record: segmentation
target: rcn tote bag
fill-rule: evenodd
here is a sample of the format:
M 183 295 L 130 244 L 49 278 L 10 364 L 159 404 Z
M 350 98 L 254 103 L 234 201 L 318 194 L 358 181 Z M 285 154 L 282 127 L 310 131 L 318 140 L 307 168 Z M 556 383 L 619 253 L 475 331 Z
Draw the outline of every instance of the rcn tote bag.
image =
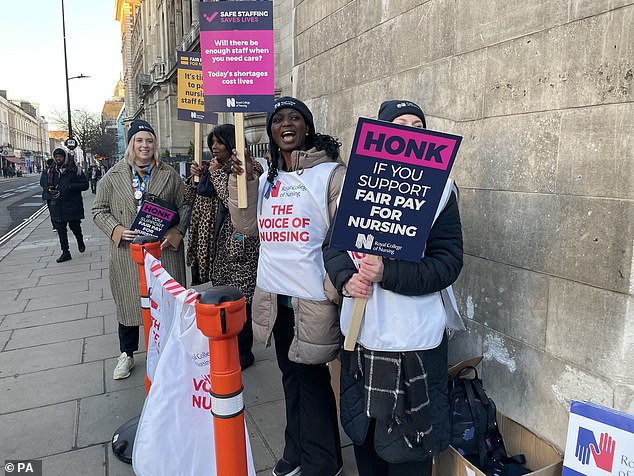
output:
M 210 393 L 208 339 L 197 329 L 194 306 L 180 300 L 183 306 L 175 308 L 175 320 L 168 339 L 162 350 L 150 391 L 146 399 L 140 419 L 133 449 L 133 469 L 137 476 L 216 476 L 216 463 L 214 449 L 214 432 Z M 247 430 L 245 425 L 248 475 L 256 476 Z

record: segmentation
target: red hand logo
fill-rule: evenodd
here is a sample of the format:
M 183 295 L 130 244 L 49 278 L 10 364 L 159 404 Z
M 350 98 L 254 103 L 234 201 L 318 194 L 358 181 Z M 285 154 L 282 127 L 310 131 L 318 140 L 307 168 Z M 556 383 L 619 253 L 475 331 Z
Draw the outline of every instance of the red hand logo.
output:
M 599 445 L 600 454 L 596 451 L 595 444 L 591 443 L 590 447 L 595 463 L 597 467 L 611 473 L 612 469 L 616 442 L 606 433 L 601 433 Z

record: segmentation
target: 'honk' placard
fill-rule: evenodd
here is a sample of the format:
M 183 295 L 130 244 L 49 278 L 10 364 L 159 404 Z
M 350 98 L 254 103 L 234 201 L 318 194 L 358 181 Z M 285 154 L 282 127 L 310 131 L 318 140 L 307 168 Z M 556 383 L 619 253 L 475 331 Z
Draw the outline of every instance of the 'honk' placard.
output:
M 445 133 L 409 127 L 398 124 L 364 118 L 360 118 L 358 123 L 332 236 L 331 247 L 417 262 L 421 257 L 461 141 L 461 137 Z

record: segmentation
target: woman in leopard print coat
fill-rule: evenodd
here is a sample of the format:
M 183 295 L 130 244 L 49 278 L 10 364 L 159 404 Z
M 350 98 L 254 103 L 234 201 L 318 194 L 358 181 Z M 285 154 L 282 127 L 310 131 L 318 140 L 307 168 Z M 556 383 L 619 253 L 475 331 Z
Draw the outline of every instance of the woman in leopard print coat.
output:
M 234 126 L 230 124 L 223 124 L 215 127 L 207 138 L 207 143 L 212 153 L 213 159 L 207 166 L 198 167 L 192 163 L 192 174 L 200 173 L 200 183 L 196 186 L 190 180 L 186 188 L 186 201 L 192 205 L 192 214 L 189 231 L 187 258 L 187 265 L 192 266 L 193 284 L 200 284 L 210 281 L 215 285 L 228 285 L 240 289 L 246 298 L 247 322 L 238 336 L 241 365 L 243 369 L 253 364 L 254 357 L 251 351 L 253 339 L 251 311 L 251 304 L 255 286 L 259 253 L 259 238 L 238 233 L 233 227 L 228 209 L 228 180 L 231 173 L 231 154 L 235 146 L 235 133 Z M 264 173 L 262 168 L 257 162 L 255 168 L 258 174 Z M 199 273 L 196 277 L 196 267 Z

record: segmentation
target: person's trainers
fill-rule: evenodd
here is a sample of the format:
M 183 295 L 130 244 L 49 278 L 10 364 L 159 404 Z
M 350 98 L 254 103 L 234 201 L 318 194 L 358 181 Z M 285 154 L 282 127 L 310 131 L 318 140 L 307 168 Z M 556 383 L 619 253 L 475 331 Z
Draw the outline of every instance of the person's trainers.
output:
M 117 364 L 114 370 L 113 375 L 113 379 L 117 380 L 120 379 L 124 379 L 130 376 L 130 372 L 134 367 L 135 365 L 133 357 L 129 357 L 124 351 L 118 358 Z
M 70 252 L 66 251 L 61 254 L 61 256 L 55 261 L 58 263 L 60 263 L 68 261 L 72 259 Z
M 301 466 L 290 463 L 282 458 L 276 464 L 272 472 L 273 476 L 301 476 Z
M 82 240 L 78 242 L 78 249 L 80 253 L 84 253 L 86 249 L 86 248 L 85 244 L 83 240 Z

